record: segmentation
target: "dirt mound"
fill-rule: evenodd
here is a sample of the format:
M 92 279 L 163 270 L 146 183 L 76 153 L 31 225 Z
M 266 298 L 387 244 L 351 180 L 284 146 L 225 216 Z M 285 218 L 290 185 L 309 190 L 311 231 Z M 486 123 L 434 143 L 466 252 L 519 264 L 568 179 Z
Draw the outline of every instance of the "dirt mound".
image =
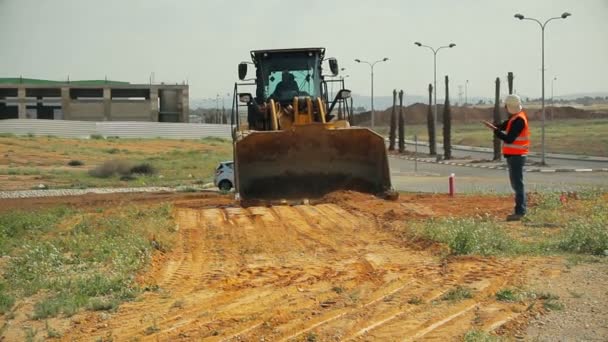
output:
M 398 219 L 409 218 L 442 217 L 450 216 L 456 217 L 480 215 L 501 216 L 506 215 L 510 212 L 512 205 L 512 200 L 511 196 L 472 195 L 451 197 L 446 194 L 403 194 L 395 201 L 384 201 L 372 195 L 353 191 L 338 191 L 329 194 L 322 198 L 320 202 L 334 203 L 344 207 L 377 217 L 384 217 Z

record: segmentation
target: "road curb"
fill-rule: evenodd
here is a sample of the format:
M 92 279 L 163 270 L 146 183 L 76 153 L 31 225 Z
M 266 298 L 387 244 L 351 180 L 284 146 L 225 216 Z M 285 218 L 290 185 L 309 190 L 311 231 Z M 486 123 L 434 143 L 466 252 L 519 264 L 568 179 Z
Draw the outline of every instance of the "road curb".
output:
M 467 167 L 488 169 L 503 170 L 507 170 L 507 168 L 502 166 L 482 165 L 471 163 L 462 163 L 446 161 L 445 160 L 435 161 L 424 158 L 409 157 L 400 155 L 389 154 L 389 157 L 394 157 L 407 160 L 435 164 L 458 166 Z M 523 171 L 528 172 L 554 173 L 561 172 L 608 172 L 608 168 L 597 168 L 593 169 L 587 168 L 557 168 L 553 169 L 535 168 L 527 168 Z

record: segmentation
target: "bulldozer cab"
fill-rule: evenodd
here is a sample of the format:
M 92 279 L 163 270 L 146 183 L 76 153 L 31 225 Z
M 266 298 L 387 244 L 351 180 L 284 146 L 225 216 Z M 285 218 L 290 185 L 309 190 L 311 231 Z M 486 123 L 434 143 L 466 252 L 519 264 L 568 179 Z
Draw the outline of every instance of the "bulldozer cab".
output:
M 272 52 L 260 52 L 256 51 L 252 52 L 252 59 L 256 68 L 256 97 L 258 102 L 267 102 L 270 98 L 280 103 L 290 103 L 294 97 L 316 97 L 321 96 L 321 70 L 322 50 L 310 50 L 308 51 Z
M 273 199 L 314 198 L 339 189 L 355 190 L 372 193 L 382 193 L 391 190 L 389 170 L 384 138 L 367 128 L 350 127 L 352 104 L 349 90 L 344 89 L 344 78 L 337 79 L 338 65 L 335 58 L 325 58 L 325 48 L 306 48 L 302 49 L 264 50 L 251 51 L 252 63 L 239 63 L 239 79 L 243 82 L 235 84 L 232 116 L 234 147 L 235 175 L 235 188 L 242 199 Z M 255 69 L 255 78 L 247 79 L 247 68 L 253 63 Z M 328 83 L 339 83 L 338 89 L 333 95 L 328 89 Z M 245 87 L 255 88 L 255 94 L 240 91 Z M 325 74 L 322 66 L 327 59 L 330 73 Z M 245 107 L 246 118 L 241 117 L 240 107 Z

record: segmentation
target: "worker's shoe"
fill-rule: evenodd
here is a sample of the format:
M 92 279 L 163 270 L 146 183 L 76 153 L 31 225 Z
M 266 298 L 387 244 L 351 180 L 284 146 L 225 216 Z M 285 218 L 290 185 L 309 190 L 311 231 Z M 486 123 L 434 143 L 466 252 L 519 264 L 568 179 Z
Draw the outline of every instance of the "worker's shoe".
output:
M 525 216 L 522 214 L 511 214 L 506 217 L 506 221 L 510 222 L 513 221 L 519 221 Z

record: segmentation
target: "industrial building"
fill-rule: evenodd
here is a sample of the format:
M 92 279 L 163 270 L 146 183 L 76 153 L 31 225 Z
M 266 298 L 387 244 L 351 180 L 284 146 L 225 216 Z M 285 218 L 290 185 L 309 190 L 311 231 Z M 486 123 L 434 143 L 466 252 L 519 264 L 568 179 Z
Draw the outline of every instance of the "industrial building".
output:
M 188 85 L 149 84 L 131 84 L 126 82 L 106 81 L 85 81 L 59 82 L 33 79 L 13 78 L 0 78 L 0 119 L 43 119 L 93 121 L 141 121 L 164 122 L 189 122 L 189 90 Z

